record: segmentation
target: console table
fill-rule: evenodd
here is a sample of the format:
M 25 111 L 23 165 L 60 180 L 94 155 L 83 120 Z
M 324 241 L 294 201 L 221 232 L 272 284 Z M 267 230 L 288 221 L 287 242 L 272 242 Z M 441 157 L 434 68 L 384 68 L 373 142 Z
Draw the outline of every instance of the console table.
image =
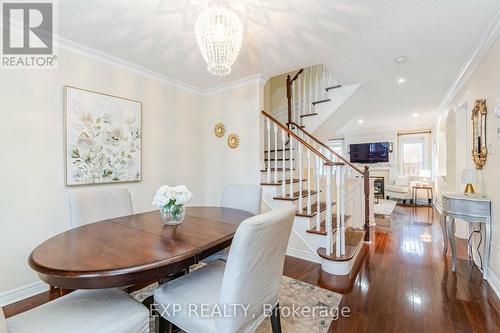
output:
M 462 193 L 442 193 L 442 197 L 443 213 L 441 221 L 441 225 L 444 237 L 444 251 L 443 255 L 446 255 L 448 248 L 448 239 L 450 240 L 452 255 L 452 271 L 455 272 L 457 255 L 456 254 L 455 229 L 455 219 L 459 218 L 469 223 L 485 223 L 485 229 L 484 257 L 482 265 L 484 281 L 488 279 L 488 266 L 491 243 L 491 201 L 486 198 L 471 196 L 467 196 Z

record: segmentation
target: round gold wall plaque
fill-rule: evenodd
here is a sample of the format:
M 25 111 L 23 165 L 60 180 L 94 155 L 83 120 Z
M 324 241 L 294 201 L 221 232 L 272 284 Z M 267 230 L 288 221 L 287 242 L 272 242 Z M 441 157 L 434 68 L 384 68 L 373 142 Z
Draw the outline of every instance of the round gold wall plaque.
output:
M 234 133 L 233 133 L 228 136 L 227 143 L 230 148 L 234 149 L 238 147 L 240 141 L 238 135 Z
M 220 138 L 224 136 L 225 132 L 225 127 L 223 123 L 217 123 L 214 128 L 214 133 L 216 137 Z

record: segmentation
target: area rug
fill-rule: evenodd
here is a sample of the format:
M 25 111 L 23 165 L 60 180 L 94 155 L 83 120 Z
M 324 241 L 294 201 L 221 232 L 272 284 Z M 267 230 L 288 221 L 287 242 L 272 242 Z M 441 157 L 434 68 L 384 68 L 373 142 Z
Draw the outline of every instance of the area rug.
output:
M 288 333 L 301 333 L 305 332 L 314 333 L 320 333 L 327 332 L 330 325 L 336 314 L 342 295 L 284 276 L 283 275 L 279 301 L 282 309 L 281 316 L 281 321 L 282 331 Z M 131 295 L 141 302 L 154 293 L 156 285 L 152 285 L 131 294 Z M 258 328 L 255 333 L 272 333 L 270 319 L 266 318 Z M 308 308 L 315 309 L 315 315 L 301 315 L 305 312 L 296 311 L 295 315 L 291 315 L 294 308 Z M 151 332 L 154 332 L 154 320 L 151 318 L 150 325 Z
M 379 215 L 391 215 L 397 203 L 397 201 L 391 200 L 379 199 L 378 203 L 376 202 L 375 201 L 374 208 L 374 214 Z

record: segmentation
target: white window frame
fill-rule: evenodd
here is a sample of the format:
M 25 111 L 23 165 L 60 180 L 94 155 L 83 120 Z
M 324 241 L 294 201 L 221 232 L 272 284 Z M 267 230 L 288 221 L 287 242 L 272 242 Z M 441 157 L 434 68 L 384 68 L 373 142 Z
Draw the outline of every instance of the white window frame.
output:
M 431 170 L 431 160 L 429 144 L 430 140 L 430 133 L 418 133 L 414 134 L 399 134 L 399 172 L 401 176 L 420 176 L 418 175 L 405 174 L 403 169 L 404 159 L 404 145 L 414 143 L 422 143 L 423 145 L 422 167 L 421 170 Z

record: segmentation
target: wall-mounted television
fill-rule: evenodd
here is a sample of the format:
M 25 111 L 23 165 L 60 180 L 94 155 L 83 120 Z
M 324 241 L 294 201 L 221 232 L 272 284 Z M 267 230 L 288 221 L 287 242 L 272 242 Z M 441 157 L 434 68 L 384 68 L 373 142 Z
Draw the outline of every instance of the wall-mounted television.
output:
M 352 144 L 350 146 L 350 163 L 362 163 L 366 164 L 371 163 L 378 163 L 389 162 L 389 149 L 390 147 L 389 142 L 378 142 L 374 143 Z

